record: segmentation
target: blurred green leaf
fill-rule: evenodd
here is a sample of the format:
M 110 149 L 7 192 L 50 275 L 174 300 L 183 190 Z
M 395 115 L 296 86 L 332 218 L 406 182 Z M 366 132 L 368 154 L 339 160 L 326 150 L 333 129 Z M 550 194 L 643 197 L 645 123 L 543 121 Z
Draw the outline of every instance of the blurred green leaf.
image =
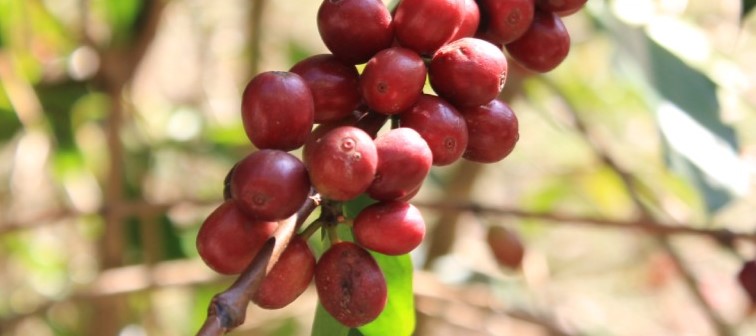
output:
M 741 3 L 742 4 L 741 9 L 741 17 L 740 15 L 741 22 L 756 6 L 756 0 L 742 0 Z
M 105 0 L 98 0 L 92 4 L 102 11 L 107 22 L 111 25 L 113 33 L 113 41 L 116 44 L 127 43 L 136 35 L 139 22 L 144 9 L 149 1 L 159 1 L 157 0 L 121 0 L 117 1 Z
M 348 336 L 351 329 L 343 325 L 331 316 L 320 303 L 318 303 L 312 327 L 311 336 Z
M 47 119 L 52 128 L 59 148 L 70 149 L 76 148 L 72 120 L 73 107 L 79 99 L 90 93 L 89 89 L 85 83 L 71 82 L 67 82 L 56 85 L 46 86 L 38 86 L 36 90 L 42 104 Z
M 22 127 L 22 125 L 9 100 L 1 82 L 0 85 L 0 141 L 6 141 L 13 137 L 18 130 Z
M 343 210 L 344 214 L 347 218 L 352 219 L 356 217 L 363 209 L 372 204 L 377 202 L 369 197 L 363 193 L 356 198 L 351 200 L 348 202 L 344 203 Z
M 392 335 L 399 336 L 412 335 L 415 328 L 415 316 L 413 286 L 413 268 L 412 261 L 409 255 L 389 256 L 371 252 L 371 253 L 378 263 L 386 279 L 388 290 L 388 300 L 386 306 L 383 311 L 376 320 L 357 329 L 365 336 L 371 336 Z

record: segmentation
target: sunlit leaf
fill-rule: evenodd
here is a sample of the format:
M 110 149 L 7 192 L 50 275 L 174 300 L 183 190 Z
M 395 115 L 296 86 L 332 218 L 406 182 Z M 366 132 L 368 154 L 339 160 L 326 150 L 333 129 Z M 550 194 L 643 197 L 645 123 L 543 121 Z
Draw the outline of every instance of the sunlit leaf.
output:
M 343 325 L 331 316 L 320 303 L 318 303 L 312 328 L 311 336 L 349 336 L 350 328 Z
M 413 286 L 413 267 L 411 259 L 409 255 L 394 256 L 388 256 L 377 253 L 371 253 L 378 263 L 386 278 L 388 290 L 388 300 L 386 306 L 383 311 L 376 320 L 358 329 L 364 336 L 379 336 L 384 335 L 407 336 L 413 333 L 415 326 L 415 316 Z

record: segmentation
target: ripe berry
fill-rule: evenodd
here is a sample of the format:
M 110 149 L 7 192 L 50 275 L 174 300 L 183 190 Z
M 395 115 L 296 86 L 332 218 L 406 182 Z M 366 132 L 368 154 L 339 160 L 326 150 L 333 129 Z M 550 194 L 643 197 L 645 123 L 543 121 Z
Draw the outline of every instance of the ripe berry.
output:
M 273 267 L 268 274 L 262 281 L 257 291 L 252 297 L 252 301 L 262 308 L 269 309 L 277 309 L 282 308 L 291 303 L 305 291 L 313 278 L 316 262 L 315 258 L 308 246 L 306 240 L 299 236 L 294 236 Z
M 451 104 L 436 96 L 424 94 L 410 109 L 400 115 L 400 126 L 411 128 L 418 132 L 428 145 L 433 155 L 433 165 L 440 166 L 451 164 L 461 157 L 467 145 L 468 139 L 468 134 L 464 119 L 460 113 Z
M 433 158 L 430 148 L 417 131 L 406 127 L 402 127 L 388 131 L 375 140 L 378 158 L 377 168 L 374 180 L 366 192 L 370 197 L 377 200 L 393 200 L 405 197 L 421 186 L 431 167 Z
M 201 226 L 196 239 L 196 247 L 201 258 L 209 267 L 219 273 L 226 274 L 237 274 L 242 272 L 277 228 L 277 222 L 259 221 L 253 220 L 241 212 L 233 200 L 224 202 L 207 217 Z
M 398 47 L 393 47 L 380 52 L 368 61 L 360 79 L 360 86 L 363 98 L 369 107 L 378 112 L 385 114 L 396 114 L 405 110 L 415 103 L 421 94 L 425 81 L 427 70 L 421 57 L 412 50 Z
M 425 234 L 425 222 L 419 210 L 411 204 L 405 202 L 391 201 L 372 204 L 361 211 L 354 220 L 354 233 L 355 241 L 366 248 L 387 255 L 399 255 L 409 253 L 421 244 Z
M 331 246 L 321 257 L 316 266 L 314 278 L 316 288 L 320 301 L 324 308 L 328 312 L 338 321 L 344 325 L 353 328 L 361 326 L 370 322 L 377 318 L 384 308 L 387 300 L 387 291 L 386 282 L 381 270 L 372 256 L 363 248 L 351 242 L 339 242 Z
M 497 226 L 493 226 L 489 228 L 487 235 L 487 242 L 497 262 L 501 265 L 514 269 L 518 269 L 521 265 L 524 255 L 524 248 L 517 234 L 503 227 Z
M 504 86 L 507 75 L 507 61 L 501 50 L 494 45 L 484 40 L 473 38 L 463 38 L 444 46 L 435 53 L 430 63 L 429 70 L 430 83 L 435 92 L 456 106 L 475 106 L 485 104 L 498 96 Z
M 464 0 L 402 0 L 397 6 L 394 16 L 396 38 L 402 46 L 409 48 L 422 55 L 430 55 L 444 44 L 451 40 L 455 33 L 462 24 L 465 10 Z
M 327 198 L 339 201 L 345 201 L 356 197 L 367 190 L 374 178 L 377 165 L 377 153 L 375 145 L 371 137 L 360 129 L 352 126 L 342 126 L 329 131 L 319 139 L 307 143 L 307 154 L 304 158 L 307 165 L 312 183 L 321 195 Z
M 298 158 L 286 152 L 275 150 L 261 150 L 248 155 L 238 163 L 231 178 L 231 193 L 234 200 L 236 200 L 241 210 L 255 219 L 272 221 L 287 218 L 295 213 L 308 196 L 310 188 L 310 182 L 304 165 Z
M 334 56 L 329 54 L 321 54 L 306 58 L 293 66 L 290 71 L 299 75 L 303 78 L 312 92 L 314 100 L 314 122 L 319 123 L 338 120 L 348 116 L 353 112 L 360 102 L 361 98 L 359 90 L 359 74 L 354 65 L 343 63 Z
M 272 71 L 259 74 L 250 81 L 243 92 L 241 114 L 245 131 L 250 140 L 259 149 L 278 149 L 286 151 L 297 149 L 303 145 L 313 126 L 314 110 L 313 96 L 305 81 L 298 75 L 290 72 Z
M 501 44 L 506 44 L 518 38 L 523 35 L 530 25 L 533 19 L 535 5 L 533 0 L 480 0 L 480 9 L 483 14 L 482 22 L 484 21 L 485 30 Z
M 570 45 L 570 38 L 567 30 L 558 15 L 554 13 L 541 11 L 540 10 L 535 13 L 533 22 L 525 34 L 518 39 L 506 45 L 506 48 L 512 58 L 528 69 L 539 72 L 547 72 L 553 69 L 565 59 L 569 51 Z
M 480 12 L 479 7 L 475 0 L 464 0 L 464 6 L 463 19 L 462 23 L 451 39 L 449 41 L 454 41 L 466 37 L 470 37 L 474 36 L 479 27 L 480 19 Z
M 495 99 L 487 104 L 478 106 L 461 109 L 460 110 L 466 122 L 468 130 L 468 144 L 463 157 L 469 160 L 484 163 L 489 163 L 498 162 L 510 154 L 519 138 L 518 121 L 516 116 L 508 105 L 501 100 Z
M 740 284 L 747 294 L 751 301 L 752 305 L 756 306 L 756 260 L 751 260 L 751 261 L 744 263 L 742 268 L 738 274 L 738 280 Z
M 583 7 L 587 0 L 536 0 L 536 6 L 540 9 L 544 11 L 560 13 L 567 13 L 571 14 Z
M 394 28 L 391 15 L 381 0 L 323 0 L 317 15 L 318 30 L 325 45 L 336 57 L 350 64 L 359 64 L 364 63 L 380 50 L 390 47 L 394 41 Z

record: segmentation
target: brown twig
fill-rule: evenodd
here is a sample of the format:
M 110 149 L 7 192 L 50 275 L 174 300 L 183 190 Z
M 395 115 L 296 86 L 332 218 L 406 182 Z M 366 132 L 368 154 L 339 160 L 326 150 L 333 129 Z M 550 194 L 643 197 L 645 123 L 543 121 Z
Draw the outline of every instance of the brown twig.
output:
M 263 279 L 274 265 L 296 231 L 313 211 L 319 203 L 319 196 L 313 196 L 308 198 L 296 214 L 280 222 L 274 236 L 269 239 L 244 271 L 228 289 L 214 296 L 210 303 L 206 320 L 197 335 L 202 336 L 222 335 L 244 323 L 247 308 L 252 297 Z

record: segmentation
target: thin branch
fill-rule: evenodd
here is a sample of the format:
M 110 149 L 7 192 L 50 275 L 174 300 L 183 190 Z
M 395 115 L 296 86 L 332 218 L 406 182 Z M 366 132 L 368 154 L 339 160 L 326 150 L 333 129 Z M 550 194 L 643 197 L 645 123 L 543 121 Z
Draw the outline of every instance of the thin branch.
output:
M 244 323 L 247 308 L 252 297 L 263 279 L 275 264 L 297 230 L 317 206 L 319 202 L 319 196 L 313 196 L 308 198 L 297 213 L 287 219 L 279 222 L 279 227 L 274 234 L 265 244 L 244 271 L 228 289 L 214 296 L 210 303 L 206 320 L 197 335 L 202 336 L 222 335 Z

